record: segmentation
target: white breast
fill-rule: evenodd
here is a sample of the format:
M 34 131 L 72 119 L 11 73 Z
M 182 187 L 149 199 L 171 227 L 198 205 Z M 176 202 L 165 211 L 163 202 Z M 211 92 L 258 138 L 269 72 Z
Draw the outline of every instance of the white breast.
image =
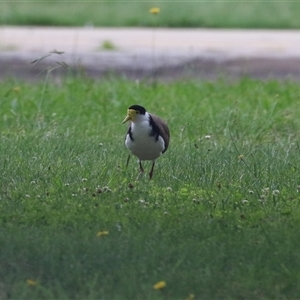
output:
M 127 134 L 125 142 L 126 147 L 136 156 L 141 160 L 154 160 L 158 158 L 162 153 L 165 147 L 165 143 L 161 136 L 159 136 L 157 141 L 155 136 L 150 136 L 151 128 L 148 119 L 145 119 L 140 122 L 136 124 L 131 122 L 131 129 L 133 140 L 133 142 L 130 138 L 129 134 Z

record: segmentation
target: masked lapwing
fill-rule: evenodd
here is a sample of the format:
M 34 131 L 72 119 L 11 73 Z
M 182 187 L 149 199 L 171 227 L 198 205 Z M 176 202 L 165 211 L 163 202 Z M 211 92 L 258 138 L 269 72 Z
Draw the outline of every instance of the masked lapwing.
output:
M 127 111 L 127 115 L 123 121 L 122 124 L 130 120 L 130 124 L 125 139 L 125 145 L 139 160 L 140 171 L 139 176 L 144 172 L 142 162 L 147 160 L 152 161 L 152 166 L 149 175 L 150 179 L 152 178 L 156 159 L 162 154 L 166 152 L 168 148 L 170 137 L 169 129 L 165 121 L 153 114 L 148 113 L 145 108 L 139 105 L 131 105 Z M 130 156 L 129 156 L 126 164 L 128 164 Z

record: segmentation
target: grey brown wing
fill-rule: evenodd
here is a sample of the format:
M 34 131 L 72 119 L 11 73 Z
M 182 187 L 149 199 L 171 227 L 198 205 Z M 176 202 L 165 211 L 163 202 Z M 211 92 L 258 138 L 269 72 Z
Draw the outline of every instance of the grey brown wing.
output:
M 162 153 L 166 152 L 168 148 L 169 144 L 170 136 L 170 131 L 168 126 L 164 120 L 163 120 L 159 117 L 155 115 L 151 114 L 151 116 L 153 120 L 157 125 L 159 129 L 160 133 L 160 134 L 164 140 L 165 144 L 165 148 Z

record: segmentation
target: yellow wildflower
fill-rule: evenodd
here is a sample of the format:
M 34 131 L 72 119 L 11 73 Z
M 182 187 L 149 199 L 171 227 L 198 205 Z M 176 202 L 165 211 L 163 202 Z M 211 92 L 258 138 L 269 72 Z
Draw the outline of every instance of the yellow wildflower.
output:
M 160 281 L 156 283 L 153 287 L 154 289 L 158 290 L 162 289 L 166 287 L 166 282 L 164 281 Z
M 37 285 L 37 281 L 36 280 L 28 279 L 27 279 L 26 283 L 27 281 L 27 285 L 32 286 L 36 286 Z
M 97 233 L 97 237 L 99 237 L 104 236 L 109 234 L 109 231 L 100 231 Z
M 21 90 L 22 89 L 18 86 L 15 86 L 12 90 L 15 92 L 20 92 Z
M 239 155 L 238 158 L 239 160 L 243 160 L 244 159 L 244 155 Z
M 193 294 L 189 294 L 189 296 L 184 300 L 194 300 L 195 299 L 195 295 Z
M 156 7 L 154 7 L 150 9 L 149 13 L 154 14 L 155 15 L 160 13 L 160 8 Z

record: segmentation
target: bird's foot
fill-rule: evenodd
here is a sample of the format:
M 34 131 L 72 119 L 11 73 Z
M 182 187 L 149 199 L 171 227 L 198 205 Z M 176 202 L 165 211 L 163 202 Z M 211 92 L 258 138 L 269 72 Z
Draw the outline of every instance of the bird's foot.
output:
M 151 169 L 149 175 L 149 179 L 152 179 L 154 171 L 155 161 L 153 161 Z
M 127 168 L 131 157 L 131 155 L 129 153 L 126 164 L 126 168 Z
M 149 179 L 152 179 L 153 175 L 153 171 L 149 173 Z
M 144 172 L 144 169 L 142 165 L 141 161 L 139 161 L 140 172 L 139 173 L 136 180 L 140 180 L 139 179 Z

